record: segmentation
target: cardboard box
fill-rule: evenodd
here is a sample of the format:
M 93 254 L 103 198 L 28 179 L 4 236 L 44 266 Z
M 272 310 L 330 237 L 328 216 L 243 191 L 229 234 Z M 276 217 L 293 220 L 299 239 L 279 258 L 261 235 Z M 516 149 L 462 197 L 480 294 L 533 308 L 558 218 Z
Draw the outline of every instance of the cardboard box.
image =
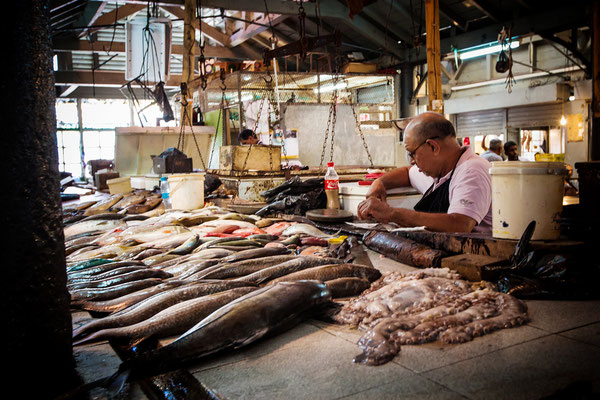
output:
M 94 178 L 94 184 L 98 191 L 99 190 L 103 190 L 108 189 L 107 180 L 117 178 L 121 175 L 117 172 L 111 171 L 113 172 L 96 172 Z
M 377 70 L 377 64 L 368 63 L 350 62 L 345 64 L 342 70 L 343 73 L 375 73 Z
M 251 151 L 249 145 L 242 145 L 240 146 L 222 146 L 220 150 L 220 169 L 224 171 L 240 171 L 244 170 L 267 171 L 281 171 L 281 147 L 270 145 L 253 145 Z M 250 150 L 250 156 L 247 155 Z

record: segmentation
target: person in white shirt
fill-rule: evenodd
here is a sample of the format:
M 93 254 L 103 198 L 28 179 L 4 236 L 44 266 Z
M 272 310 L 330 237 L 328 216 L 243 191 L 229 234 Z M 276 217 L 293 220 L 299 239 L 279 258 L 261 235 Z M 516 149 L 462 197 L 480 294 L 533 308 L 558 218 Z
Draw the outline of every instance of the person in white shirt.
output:
M 411 165 L 394 169 L 377 178 L 372 184 L 364 200 L 357 208 L 358 217 L 363 220 L 372 219 L 384 223 L 393 222 L 401 226 L 424 226 L 430 231 L 491 233 L 492 228 L 491 189 L 491 178 L 489 174 L 490 163 L 474 153 L 472 147 L 459 145 L 453 125 L 443 115 L 433 112 L 425 112 L 411 120 L 404 132 L 404 142 Z M 386 193 L 388 189 L 411 186 L 423 194 L 423 198 L 415 205 L 413 210 L 393 207 L 386 202 Z
M 502 144 L 501 140 L 497 139 L 491 139 L 489 144 L 489 148 L 485 152 L 481 154 L 481 157 L 491 162 L 496 161 L 504 161 L 501 155 L 502 151 Z M 482 141 L 482 145 L 484 144 Z

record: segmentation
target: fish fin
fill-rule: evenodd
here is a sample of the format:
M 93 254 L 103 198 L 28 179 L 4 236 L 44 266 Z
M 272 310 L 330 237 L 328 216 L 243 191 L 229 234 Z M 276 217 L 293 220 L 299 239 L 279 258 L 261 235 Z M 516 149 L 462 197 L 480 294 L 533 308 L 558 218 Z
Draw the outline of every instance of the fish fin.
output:
M 137 346 L 142 342 L 149 338 L 148 336 L 142 336 L 144 337 L 140 337 L 132 339 L 129 341 L 127 346 L 130 350 L 131 349 Z
M 107 390 L 111 398 L 116 398 L 117 395 L 122 392 L 128 383 L 128 379 L 130 374 L 130 369 L 125 369 L 121 370 L 121 367 L 117 372 L 107 379 L 104 386 Z

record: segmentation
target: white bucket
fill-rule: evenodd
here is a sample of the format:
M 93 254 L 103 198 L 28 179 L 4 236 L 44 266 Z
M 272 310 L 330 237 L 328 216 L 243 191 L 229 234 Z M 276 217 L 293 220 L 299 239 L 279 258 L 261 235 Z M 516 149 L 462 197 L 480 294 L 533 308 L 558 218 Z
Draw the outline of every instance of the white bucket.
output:
M 526 227 L 533 220 L 537 221 L 532 240 L 553 240 L 558 239 L 560 232 L 560 215 L 562 211 L 564 188 L 564 178 L 567 173 L 567 169 L 563 163 L 555 162 L 492 162 L 490 170 L 492 186 L 492 236 L 496 238 L 520 239 Z
M 202 208 L 204 205 L 204 186 L 205 174 L 201 173 L 191 173 L 187 174 L 172 174 L 167 178 L 169 183 L 172 208 L 180 210 L 192 210 Z

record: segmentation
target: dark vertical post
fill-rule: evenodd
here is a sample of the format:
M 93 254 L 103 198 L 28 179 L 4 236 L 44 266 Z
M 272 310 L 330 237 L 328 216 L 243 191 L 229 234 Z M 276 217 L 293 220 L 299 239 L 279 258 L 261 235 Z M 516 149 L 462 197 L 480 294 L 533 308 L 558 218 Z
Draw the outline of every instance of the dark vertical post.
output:
M 600 0 L 594 0 L 592 7 L 592 63 L 593 67 L 592 82 L 593 87 L 592 100 L 592 122 L 590 138 L 590 160 L 595 161 L 600 160 L 600 25 Z
M 4 243 L 3 260 L 4 330 L 6 339 L 2 346 L 8 354 L 2 358 L 8 372 L 5 379 L 21 398 L 52 398 L 77 384 L 71 341 L 71 320 L 66 278 L 56 135 L 55 96 L 51 43 L 49 29 L 48 2 L 41 0 L 23 0 L 13 4 L 10 17 L 3 26 L 6 54 L 10 54 L 5 65 L 5 74 L 0 82 L 3 123 L 3 214 Z
M 400 117 L 405 118 L 413 116 L 413 113 L 411 103 L 412 96 L 414 89 L 414 65 L 403 65 L 401 69 L 400 80 Z

